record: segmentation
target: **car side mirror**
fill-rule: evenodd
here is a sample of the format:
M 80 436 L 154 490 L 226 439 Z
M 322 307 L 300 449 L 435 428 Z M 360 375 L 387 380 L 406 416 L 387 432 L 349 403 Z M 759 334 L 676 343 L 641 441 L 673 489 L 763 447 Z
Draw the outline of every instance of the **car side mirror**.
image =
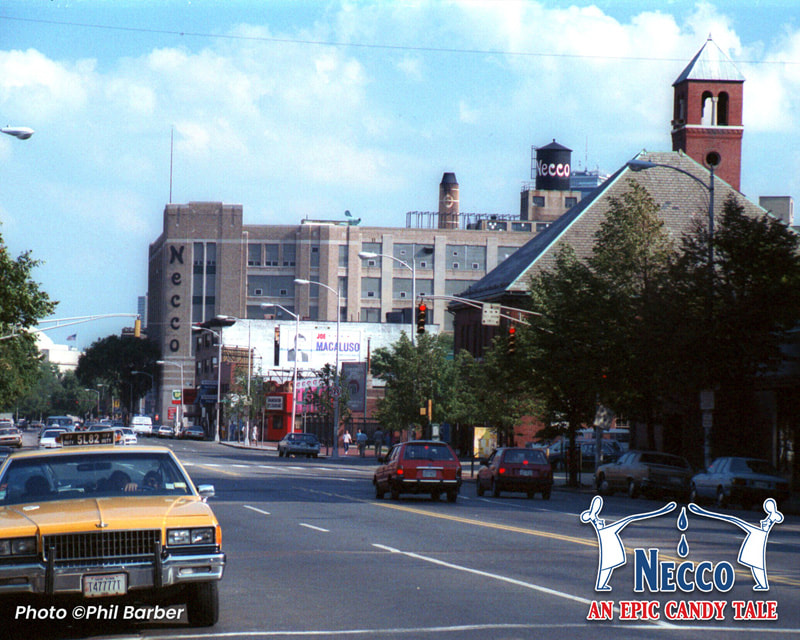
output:
M 202 484 L 197 487 L 198 492 L 200 495 L 203 501 L 206 501 L 207 499 L 215 496 L 215 489 L 214 485 L 206 484 Z
M 484 466 L 488 466 L 488 458 L 486 457 L 480 457 L 479 460 L 479 464 Z

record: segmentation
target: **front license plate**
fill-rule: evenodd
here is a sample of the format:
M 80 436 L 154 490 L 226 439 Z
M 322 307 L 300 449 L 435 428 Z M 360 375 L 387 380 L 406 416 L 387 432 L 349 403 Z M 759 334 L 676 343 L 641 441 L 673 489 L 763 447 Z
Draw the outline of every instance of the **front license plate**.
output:
M 422 478 L 436 478 L 437 476 L 437 471 L 435 470 L 423 470 L 422 473 Z
M 127 575 L 123 573 L 119 574 L 95 575 L 83 576 L 83 593 L 84 597 L 97 597 L 123 595 L 127 594 Z
M 521 470 L 520 471 L 520 476 L 531 477 L 533 476 L 533 470 L 529 469 L 523 469 Z

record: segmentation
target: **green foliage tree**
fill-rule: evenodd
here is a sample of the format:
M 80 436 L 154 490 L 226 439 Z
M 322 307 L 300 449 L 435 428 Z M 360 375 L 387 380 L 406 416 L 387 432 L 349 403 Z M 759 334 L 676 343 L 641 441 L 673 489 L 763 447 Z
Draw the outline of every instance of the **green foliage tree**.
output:
M 348 406 L 349 400 L 349 392 L 343 378 L 337 375 L 334 365 L 326 364 L 314 373 L 321 383 L 314 389 L 310 389 L 307 393 L 308 403 L 313 407 L 317 414 L 325 417 L 331 425 L 335 419 L 336 403 L 339 403 L 339 419 L 340 423 L 337 427 L 337 432 L 342 423 L 350 420 L 351 412 Z
M 100 383 L 108 385 L 109 390 L 119 397 L 122 405 L 126 407 L 128 413 L 132 413 L 133 406 L 152 387 L 152 378 L 148 375 L 134 375 L 132 371 L 143 371 L 153 375 L 158 367 L 155 363 L 160 357 L 160 350 L 154 341 L 128 336 L 109 335 L 94 342 L 79 359 L 76 371 L 77 377 L 83 386 L 94 388 Z
M 41 262 L 32 258 L 30 252 L 25 252 L 15 259 L 10 256 L 0 235 L 0 337 L 15 336 L 0 340 L 0 408 L 6 409 L 13 408 L 17 402 L 35 383 L 40 372 L 39 363 L 40 358 L 34 334 L 28 331 L 41 319 L 52 313 L 56 305 L 32 278 L 32 272 Z
M 384 426 L 392 431 L 427 425 L 427 420 L 421 418 L 420 409 L 427 406 L 428 398 L 432 401 L 433 414 L 431 422 L 440 422 L 448 417 L 449 408 L 452 404 L 449 385 L 453 380 L 453 361 L 449 359 L 451 340 L 445 337 L 424 333 L 418 335 L 414 345 L 404 333 L 392 347 L 377 349 L 373 354 L 371 368 L 373 375 L 386 381 L 385 397 L 378 404 L 376 416 Z

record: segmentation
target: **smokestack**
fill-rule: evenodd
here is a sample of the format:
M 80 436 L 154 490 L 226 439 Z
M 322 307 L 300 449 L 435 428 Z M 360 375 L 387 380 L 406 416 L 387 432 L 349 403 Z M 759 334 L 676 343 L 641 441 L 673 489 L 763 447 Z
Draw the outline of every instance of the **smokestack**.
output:
M 439 189 L 438 229 L 459 229 L 459 186 L 454 173 L 447 172 L 443 174 Z

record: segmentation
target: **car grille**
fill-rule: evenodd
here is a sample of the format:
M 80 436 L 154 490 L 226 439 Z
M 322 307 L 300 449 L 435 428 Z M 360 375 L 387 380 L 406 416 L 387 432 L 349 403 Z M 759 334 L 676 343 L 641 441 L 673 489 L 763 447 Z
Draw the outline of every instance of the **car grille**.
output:
M 152 560 L 156 543 L 160 541 L 161 532 L 157 530 L 136 530 L 132 531 L 116 531 L 50 535 L 44 537 L 43 543 L 45 561 L 47 559 L 50 548 L 54 548 L 54 563 L 60 566 L 76 566 L 147 562 Z

